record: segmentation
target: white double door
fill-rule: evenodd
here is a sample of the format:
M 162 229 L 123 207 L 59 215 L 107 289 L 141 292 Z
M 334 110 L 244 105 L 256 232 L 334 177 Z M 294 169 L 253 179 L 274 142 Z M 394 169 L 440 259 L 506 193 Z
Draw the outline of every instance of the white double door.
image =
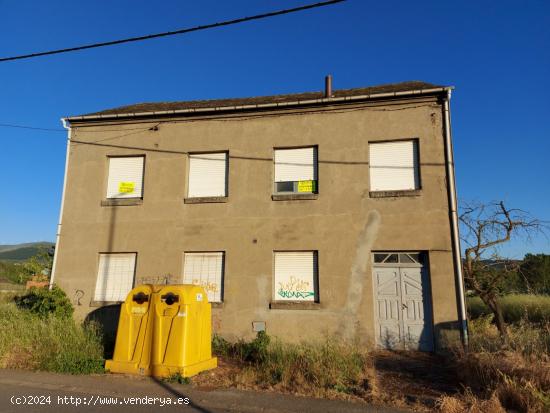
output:
M 391 349 L 406 349 L 426 351 L 433 351 L 433 331 L 430 290 L 426 267 L 420 266 L 413 266 L 409 267 L 403 266 L 374 266 L 373 271 L 375 306 L 376 340 L 378 346 Z

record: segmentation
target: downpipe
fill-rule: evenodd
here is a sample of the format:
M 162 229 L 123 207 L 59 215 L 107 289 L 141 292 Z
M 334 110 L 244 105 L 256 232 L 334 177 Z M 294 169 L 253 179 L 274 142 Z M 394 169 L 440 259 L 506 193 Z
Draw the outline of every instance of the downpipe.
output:
M 64 175 L 63 186 L 60 211 L 58 223 L 56 233 L 56 238 L 54 254 L 50 279 L 49 289 L 51 290 L 53 288 L 54 284 L 56 268 L 59 251 L 59 245 L 61 233 L 65 197 L 67 181 L 67 176 L 69 160 L 69 155 L 71 139 L 72 129 L 71 127 L 67 125 L 67 120 L 64 118 L 62 118 L 63 127 L 68 131 L 67 139 L 66 154 L 65 166 Z
M 451 134 L 450 101 L 451 97 L 451 90 L 447 88 L 447 95 L 444 100 L 444 126 L 446 161 L 446 168 L 448 183 L 448 192 L 452 225 L 452 236 L 454 261 L 458 286 L 459 309 L 460 315 L 462 343 L 466 349 L 468 346 L 469 340 L 465 300 L 464 283 L 459 234 L 458 214 L 454 164 L 454 159 Z

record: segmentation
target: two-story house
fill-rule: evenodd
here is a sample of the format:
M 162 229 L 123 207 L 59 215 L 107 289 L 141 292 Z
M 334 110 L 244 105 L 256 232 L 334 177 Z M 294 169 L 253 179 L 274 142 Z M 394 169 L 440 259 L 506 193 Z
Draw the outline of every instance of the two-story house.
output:
M 286 341 L 311 340 L 331 335 L 386 347 L 434 349 L 445 339 L 456 339 L 465 326 L 449 111 L 450 87 L 411 82 L 345 90 L 331 90 L 329 78 L 325 92 L 231 99 L 137 104 L 64 119 L 69 132 L 65 180 L 52 281 L 66 290 L 81 318 L 103 306 L 120 304 L 134 285 L 145 283 L 195 283 L 204 286 L 213 305 L 213 330 L 228 339 L 249 338 L 262 329 Z

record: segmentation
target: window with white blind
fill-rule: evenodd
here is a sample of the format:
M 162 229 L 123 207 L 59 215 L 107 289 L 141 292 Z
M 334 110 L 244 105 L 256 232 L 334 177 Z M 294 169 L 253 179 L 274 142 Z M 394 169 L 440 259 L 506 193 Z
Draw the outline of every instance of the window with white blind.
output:
M 184 253 L 183 260 L 183 283 L 199 285 L 203 287 L 207 293 L 209 302 L 222 302 L 223 298 L 223 284 L 224 262 L 224 252 L 190 252 Z
M 416 140 L 409 140 L 407 141 L 400 141 L 373 143 L 369 143 L 369 151 L 370 191 L 411 190 L 420 189 L 418 154 L 418 144 Z
M 141 198 L 142 194 L 144 170 L 144 156 L 133 156 L 131 157 L 109 157 L 109 165 L 107 191 L 106 198 Z
M 294 251 L 290 252 L 274 252 L 274 301 L 309 301 L 318 302 L 318 274 L 317 251 Z
M 99 265 L 94 300 L 102 302 L 113 302 L 124 301 L 127 295 L 133 287 L 135 271 L 136 257 L 136 253 L 114 253 L 112 254 L 100 254 L 99 259 Z
M 317 147 L 302 148 L 274 149 L 274 193 L 318 193 L 318 184 Z
M 207 197 L 223 197 L 227 196 L 227 192 L 228 152 L 221 152 L 217 153 L 189 154 L 189 175 L 188 198 Z

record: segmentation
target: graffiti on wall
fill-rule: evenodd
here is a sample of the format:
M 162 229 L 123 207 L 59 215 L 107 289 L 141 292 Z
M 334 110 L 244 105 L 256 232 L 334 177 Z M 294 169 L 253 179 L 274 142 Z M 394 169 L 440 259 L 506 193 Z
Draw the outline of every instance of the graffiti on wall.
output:
M 141 276 L 138 280 L 138 284 L 144 284 L 165 285 L 177 283 L 177 281 L 173 276 L 172 274 L 168 273 L 167 274 L 157 275 Z
M 188 276 L 184 278 L 183 282 L 187 284 L 192 284 L 200 286 L 206 291 L 208 298 L 208 302 L 221 302 L 221 280 L 212 280 L 212 278 L 206 277 L 202 277 Z
M 218 283 L 210 281 L 202 280 L 201 280 L 197 278 L 193 278 L 192 280 L 192 284 L 202 286 L 207 293 L 217 293 L 220 291 Z
M 285 282 L 278 282 L 278 288 L 277 292 L 278 296 L 283 299 L 296 300 L 313 300 L 314 296 L 314 291 L 312 291 L 313 287 L 311 286 L 311 282 L 298 278 L 294 276 L 290 276 L 289 280 Z

